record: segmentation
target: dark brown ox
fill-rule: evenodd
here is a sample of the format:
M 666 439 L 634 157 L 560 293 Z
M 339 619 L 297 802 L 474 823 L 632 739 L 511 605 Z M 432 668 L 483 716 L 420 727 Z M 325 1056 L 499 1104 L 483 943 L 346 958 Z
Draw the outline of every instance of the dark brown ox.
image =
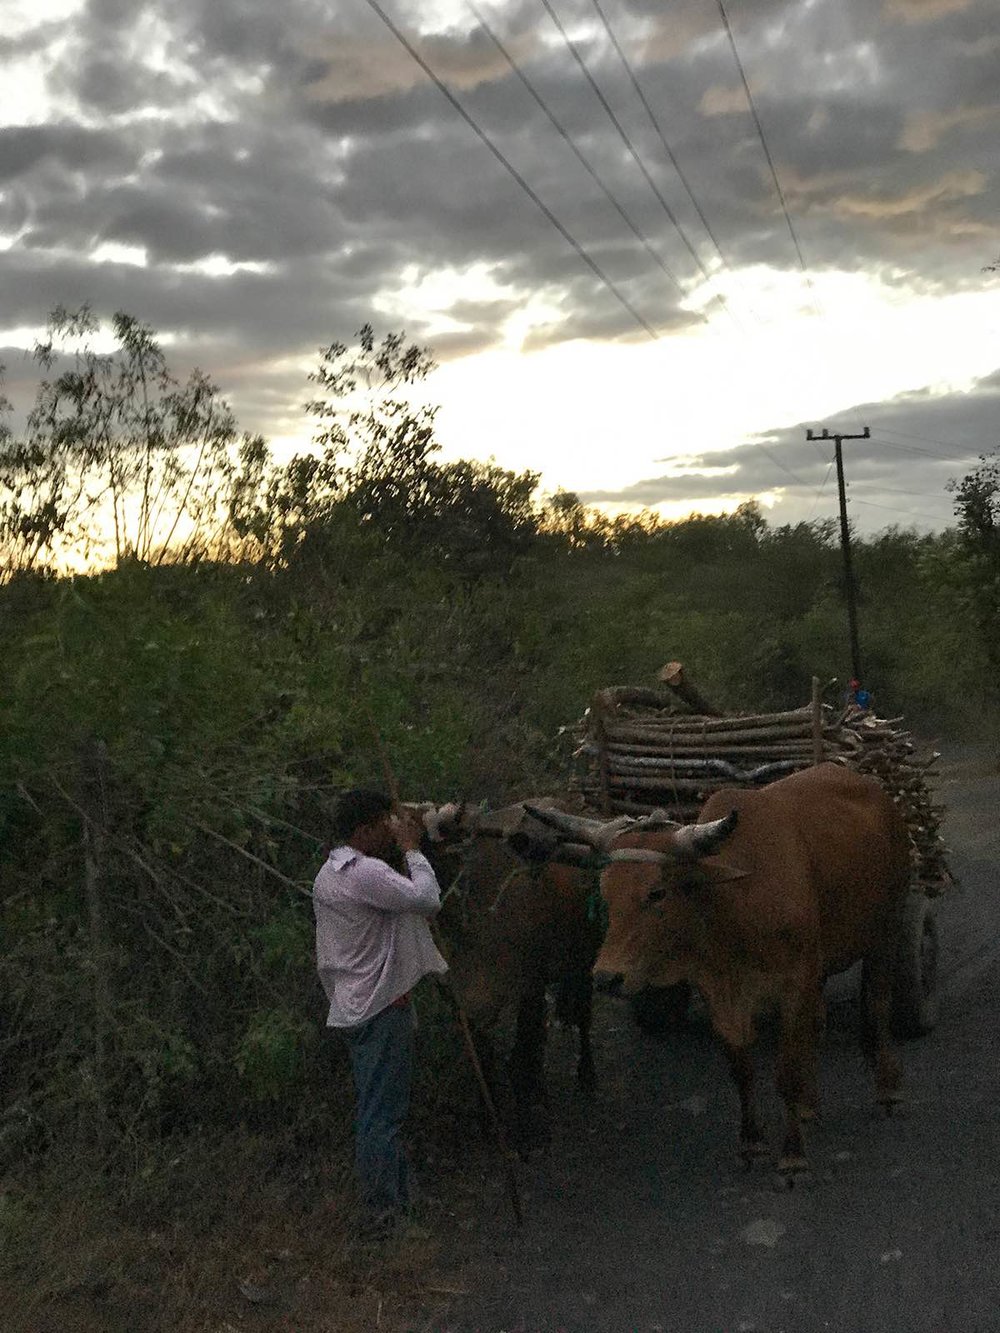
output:
M 779 1170 L 788 1178 L 807 1169 L 802 1122 L 817 1111 L 817 1037 L 823 1021 L 823 979 L 863 959 L 866 1049 L 874 1065 L 877 1099 L 889 1109 L 899 1096 L 900 1066 L 889 1046 L 892 966 L 898 922 L 911 877 L 907 830 L 892 800 L 874 780 L 833 764 L 822 764 L 755 790 L 726 789 L 710 796 L 694 826 L 673 825 L 654 817 L 603 837 L 601 823 L 561 825 L 564 836 L 587 839 L 609 855 L 601 886 L 609 911 L 609 929 L 595 968 L 622 978 L 626 992 L 688 980 L 699 989 L 727 1053 L 741 1108 L 740 1144 L 747 1158 L 765 1151 L 754 1102 L 752 1050 L 761 1013 L 776 1009 L 781 1023 L 775 1080 L 785 1108 L 785 1131 Z M 537 812 L 551 824 L 552 814 Z
M 592 971 L 601 942 L 596 875 L 566 864 L 548 864 L 547 857 L 560 841 L 525 813 L 523 802 L 488 814 L 464 806 L 421 811 L 430 835 L 427 849 L 443 886 L 444 904 L 440 922 L 449 958 L 451 984 L 476 1032 L 488 1065 L 493 1065 L 489 1036 L 505 1013 L 515 1014 L 515 1034 L 507 1068 L 513 1103 L 514 1128 L 522 1142 L 536 1141 L 545 1129 L 545 1052 L 548 1024 L 548 987 L 554 988 L 556 1018 L 579 1031 L 578 1082 L 585 1091 L 594 1085 L 594 1066 L 591 1047 Z

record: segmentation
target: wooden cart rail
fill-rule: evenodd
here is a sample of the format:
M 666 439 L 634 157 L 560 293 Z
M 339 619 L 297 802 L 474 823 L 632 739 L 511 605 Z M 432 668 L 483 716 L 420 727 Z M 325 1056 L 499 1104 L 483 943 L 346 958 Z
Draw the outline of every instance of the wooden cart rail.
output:
M 710 793 L 729 786 L 756 787 L 823 760 L 837 761 L 876 778 L 892 796 L 904 815 L 910 836 L 915 886 L 933 898 L 952 883 L 940 830 L 944 807 L 934 802 L 927 775 L 939 757 L 937 753 L 919 754 L 911 733 L 901 727 L 902 718 L 885 719 L 855 707 L 839 710 L 822 703 L 816 680 L 811 703 L 786 712 L 723 715 L 709 706 L 675 661 L 659 674 L 669 688 L 660 690 L 639 686 L 613 686 L 598 691 L 580 724 L 574 784 L 587 804 L 606 814 L 643 814 L 659 808 L 680 821 L 693 819 Z M 692 712 L 692 700 L 701 710 Z

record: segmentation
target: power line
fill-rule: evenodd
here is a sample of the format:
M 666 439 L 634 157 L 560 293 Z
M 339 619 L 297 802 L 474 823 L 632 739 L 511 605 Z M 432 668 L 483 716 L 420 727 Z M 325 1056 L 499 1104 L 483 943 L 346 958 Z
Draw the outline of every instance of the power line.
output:
M 587 66 L 576 44 L 571 39 L 549 0 L 540 0 L 558 31 L 561 37 L 648 184 L 706 281 L 710 284 L 711 278 L 703 263 L 663 195 L 655 183 L 632 142 Z M 759 448 L 772 462 L 801 486 L 808 484 L 757 440 L 751 442 L 755 447 Z M 719 300 L 737 325 L 741 327 L 722 296 Z M 620 48 L 608 28 L 608 32 L 620 54 Z M 702 311 L 702 318 L 707 323 L 707 318 Z
M 595 9 L 607 34 L 660 142 L 700 221 L 716 250 L 724 270 L 731 271 L 718 240 L 681 167 L 670 145 L 630 62 L 598 0 L 592 0 Z M 714 296 L 745 337 L 748 332 L 732 309 L 723 293 L 717 291 Z M 696 261 L 707 282 L 712 281 L 699 257 L 695 255 Z M 676 223 L 680 236 L 692 250 L 685 234 Z
M 775 465 L 779 467 L 798 484 L 804 487 L 808 487 L 808 483 L 778 458 L 775 454 L 759 441 L 754 440 L 749 442 L 755 447 L 760 449 Z
M 412 58 L 432 81 L 441 93 L 495 157 L 501 163 L 522 189 L 597 277 L 613 294 L 622 306 L 653 340 L 659 340 L 659 334 L 635 308 L 611 279 L 570 233 L 444 83 L 375 0 L 366 0 L 369 6 L 389 29 Z
M 653 260 L 683 296 L 684 292 L 679 280 L 662 258 L 656 252 L 648 239 L 626 212 L 547 104 L 537 89 L 496 34 L 474 0 L 465 1 L 479 23 L 508 63 L 512 70 L 589 174 Z
M 781 206 L 788 230 L 802 270 L 812 287 L 800 245 L 788 208 L 785 197 L 772 156 L 767 144 L 762 125 L 738 49 L 723 0 L 716 0 L 733 56 L 740 74 L 747 101 Z
M 826 473 L 822 482 L 814 498 L 812 508 L 810 512 L 809 522 L 812 522 L 820 499 L 828 483 L 834 464 L 832 459 L 828 465 Z
M 627 56 L 609 22 L 599 0 L 591 1 L 647 115 L 671 164 L 715 249 L 724 268 L 728 268 L 728 264 L 719 242 L 702 209 L 670 145 Z
M 450 104 L 546 217 L 620 303 L 653 340 L 659 341 L 659 334 L 632 305 L 611 279 L 587 253 L 490 138 L 392 20 L 375 0 L 367 0 L 368 4 Z M 548 0 L 541 0 L 576 58 L 591 85 L 627 143 L 628 141 L 612 111 L 562 27 Z M 808 484 L 758 441 L 750 441 L 800 486 Z M 674 225 L 690 249 L 690 245 L 665 201 L 659 193 L 633 149 L 636 160 Z M 698 259 L 698 263 L 707 280 L 708 276 Z
M 912 445 L 894 444 L 888 441 L 882 441 L 882 447 L 899 452 L 914 453 L 952 463 L 961 463 L 963 455 L 946 455 Z M 965 456 L 969 457 L 974 450 L 969 449 Z M 879 427 L 880 435 L 884 432 L 884 428 Z
M 653 179 L 628 135 L 587 66 L 577 46 L 570 37 L 549 0 L 541 0 L 542 4 L 595 94 L 667 217 L 677 232 L 691 257 L 707 282 L 712 280 L 701 259 L 663 195 Z
M 960 445 L 953 441 L 946 441 L 913 433 L 885 427 L 880 427 L 880 432 L 891 434 L 906 439 L 914 439 L 929 443 L 938 444 L 946 448 L 952 448 L 968 450 L 972 449 L 985 451 L 987 447 L 980 444 L 968 445 Z
M 910 490 L 883 486 L 879 483 L 875 482 L 870 482 L 869 487 L 877 493 L 914 496 L 925 498 L 939 498 L 944 494 L 941 490 L 932 492 Z
M 819 317 L 821 313 L 817 291 L 807 267 L 797 233 L 791 217 L 775 163 L 766 139 L 761 121 L 723 0 L 716 0 L 727 39 L 742 82 L 746 99 L 768 167 L 800 268 L 810 293 L 815 314 Z
M 881 505 L 874 502 L 862 500 L 852 497 L 855 503 L 861 504 L 869 507 L 873 507 L 890 512 L 904 514 L 915 517 L 923 518 L 934 523 L 942 523 L 942 515 L 937 515 L 933 516 L 915 511 L 903 509 L 897 507 Z

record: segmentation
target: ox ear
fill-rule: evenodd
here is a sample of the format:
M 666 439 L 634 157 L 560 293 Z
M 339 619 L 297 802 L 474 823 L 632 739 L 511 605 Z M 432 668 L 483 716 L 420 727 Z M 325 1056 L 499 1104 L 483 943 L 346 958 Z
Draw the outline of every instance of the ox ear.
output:
M 734 831 L 738 821 L 738 812 L 734 809 L 724 818 L 700 824 L 687 825 L 679 829 L 675 836 L 674 845 L 679 855 L 687 859 L 698 860 L 705 856 L 714 855 Z
M 738 880 L 748 877 L 752 872 L 718 859 L 714 859 L 711 863 L 703 863 L 700 867 L 711 884 L 718 884 Z

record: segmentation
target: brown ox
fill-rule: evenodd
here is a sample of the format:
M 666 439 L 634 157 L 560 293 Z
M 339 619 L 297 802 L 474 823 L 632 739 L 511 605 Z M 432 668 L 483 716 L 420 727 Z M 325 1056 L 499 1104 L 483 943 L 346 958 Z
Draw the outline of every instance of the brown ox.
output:
M 488 1035 L 506 1012 L 515 1013 L 516 1030 L 507 1068 L 513 1097 L 514 1127 L 523 1143 L 534 1141 L 544 1130 L 544 1058 L 548 1021 L 547 988 L 554 987 L 556 1017 L 579 1030 L 578 1082 L 585 1091 L 593 1087 L 594 1069 L 590 1039 L 592 1004 L 592 971 L 601 942 L 595 875 L 564 864 L 548 864 L 546 857 L 559 841 L 527 815 L 522 803 L 486 814 L 460 806 L 421 811 L 429 833 L 427 849 L 443 886 L 444 902 L 440 922 L 449 957 L 451 984 L 478 1036 L 487 1064 L 492 1064 Z M 516 854 L 511 843 L 529 858 Z
M 900 1067 L 888 1044 L 892 967 L 897 925 L 911 877 L 907 830 L 892 800 L 874 780 L 833 764 L 822 764 L 755 790 L 726 789 L 710 796 L 694 826 L 674 825 L 654 817 L 602 835 L 601 823 L 560 822 L 563 834 L 602 848 L 610 858 L 601 883 L 609 911 L 609 928 L 596 968 L 622 978 L 627 992 L 689 980 L 704 996 L 714 1029 L 724 1044 L 741 1105 L 741 1147 L 748 1158 L 764 1150 L 754 1102 L 751 1050 L 761 1012 L 777 1008 L 781 1028 L 775 1080 L 785 1108 L 785 1132 L 779 1169 L 788 1179 L 807 1168 L 801 1119 L 817 1110 L 816 1046 L 823 1013 L 823 979 L 863 959 L 866 1049 L 874 1064 L 877 1098 L 889 1109 L 898 1098 Z M 539 810 L 538 817 L 554 825 L 557 817 Z

